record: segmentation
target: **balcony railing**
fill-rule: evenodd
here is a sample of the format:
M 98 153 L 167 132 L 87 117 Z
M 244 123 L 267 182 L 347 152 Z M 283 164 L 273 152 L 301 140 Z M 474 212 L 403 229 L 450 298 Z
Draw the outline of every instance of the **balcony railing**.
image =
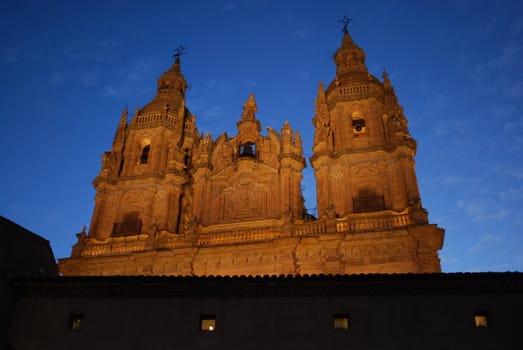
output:
M 376 231 L 382 231 L 404 227 L 415 224 L 410 212 L 406 210 L 401 213 L 395 213 L 391 211 L 376 213 L 375 215 L 369 214 L 353 214 L 341 219 L 334 219 L 335 232 L 327 230 L 331 221 L 322 219 L 314 221 L 295 223 L 288 226 L 281 226 L 249 229 L 247 228 L 227 230 L 225 227 L 217 232 L 199 233 L 193 237 L 181 234 L 163 233 L 157 237 L 143 234 L 124 236 L 113 236 L 102 242 L 94 240 L 88 240 L 81 249 L 81 256 L 92 256 L 115 255 L 157 249 L 171 249 L 195 246 L 199 247 L 265 241 L 286 237 L 297 236 L 318 236 L 331 233 L 362 233 Z

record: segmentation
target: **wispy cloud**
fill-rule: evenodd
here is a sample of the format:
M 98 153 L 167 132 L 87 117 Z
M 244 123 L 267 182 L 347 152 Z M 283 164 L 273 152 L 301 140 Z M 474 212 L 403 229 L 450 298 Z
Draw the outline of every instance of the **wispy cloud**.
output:
M 488 62 L 488 66 L 493 67 L 506 67 L 519 62 L 519 57 L 521 56 L 522 48 L 522 44 L 519 42 L 506 42 L 503 47 L 500 55 L 494 58 Z
M 476 240 L 472 245 L 467 248 L 470 253 L 477 253 L 481 252 L 485 249 L 492 249 L 494 245 L 502 245 L 506 242 L 506 238 L 503 234 L 498 234 L 486 233 L 478 236 Z
M 466 214 L 476 221 L 499 220 L 507 217 L 508 213 L 506 209 L 499 206 L 492 200 L 480 199 L 472 199 L 470 200 L 458 200 L 456 204 L 459 208 L 464 210 Z
M 103 86 L 101 93 L 103 97 L 114 97 L 119 98 L 124 97 L 128 97 L 130 96 L 131 86 L 128 84 L 122 84 L 118 85 L 111 84 Z
M 427 102 L 428 106 L 434 109 L 434 108 L 439 109 L 444 109 L 448 107 L 451 100 L 450 99 L 448 95 L 439 92 L 429 97 L 429 98 Z
M 117 76 L 112 78 L 111 82 L 104 85 L 101 90 L 101 95 L 105 97 L 128 97 L 137 94 L 148 92 L 150 91 L 150 86 L 146 86 L 138 83 L 147 79 L 150 78 L 150 74 L 152 69 L 150 63 L 143 59 L 139 59 L 121 68 L 118 72 Z
M 301 24 L 293 31 L 293 37 L 301 39 L 308 39 L 311 34 L 312 30 L 309 25 Z
M 521 81 L 520 81 L 510 87 L 509 91 L 509 95 L 513 98 L 515 99 L 519 99 L 523 98 L 523 82 Z
M 515 188 L 511 188 L 503 190 L 499 192 L 499 197 L 503 200 L 523 200 L 523 187 L 513 187 Z
M 233 11 L 236 7 L 236 6 L 233 2 L 229 1 L 227 1 L 223 4 L 222 9 L 225 11 Z
M 300 79 L 307 81 L 310 79 L 310 73 L 307 71 L 299 69 L 299 70 L 296 71 L 296 76 Z
M 450 186 L 459 184 L 464 182 L 465 181 L 465 177 L 459 175 L 449 174 L 439 174 L 437 176 L 425 179 L 424 182 L 430 185 L 443 186 Z

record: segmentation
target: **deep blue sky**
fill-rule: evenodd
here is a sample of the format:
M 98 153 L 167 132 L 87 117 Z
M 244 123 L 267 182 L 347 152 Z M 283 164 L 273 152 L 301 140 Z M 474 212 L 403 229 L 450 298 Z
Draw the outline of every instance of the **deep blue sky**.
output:
M 187 106 L 196 116 L 200 132 L 210 131 L 214 139 L 225 131 L 234 136 L 244 101 L 252 91 L 256 96 L 261 125 L 279 130 L 286 120 L 303 135 L 305 154 L 311 155 L 313 105 L 319 80 L 327 84 L 334 78 L 335 67 L 331 57 L 340 44 L 342 33 L 338 20 L 345 15 L 354 19 L 349 28 L 354 41 L 367 53 L 367 65 L 371 73 L 381 78 L 382 67 L 386 67 L 409 122 L 410 132 L 418 142 L 417 171 L 423 206 L 429 210 L 430 221 L 446 229 L 445 243 L 441 254 L 443 271 L 494 271 L 523 270 L 523 3 L 519 1 L 239 1 L 21 1 L 3 0 L 0 4 L 0 74 L 1 135 L 0 140 L 0 214 L 49 239 L 56 257 L 67 257 L 83 225 L 89 225 L 94 203 L 92 181 L 100 169 L 101 154 L 109 148 L 123 108 L 128 104 L 130 111 L 149 102 L 155 94 L 157 77 L 171 66 L 173 49 L 182 44 L 189 49 L 182 59 L 182 70 L 191 87 L 187 94 Z M 315 207 L 313 175 L 309 164 L 302 184 L 308 207 Z

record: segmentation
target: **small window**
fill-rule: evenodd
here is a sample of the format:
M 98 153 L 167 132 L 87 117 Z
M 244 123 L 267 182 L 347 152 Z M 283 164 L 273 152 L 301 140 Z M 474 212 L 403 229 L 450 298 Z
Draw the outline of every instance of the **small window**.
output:
M 200 330 L 203 331 L 207 332 L 211 332 L 216 330 L 216 319 L 215 315 L 201 315 L 200 318 Z
M 150 145 L 147 145 L 143 147 L 139 162 L 141 164 L 147 164 L 149 159 L 150 149 Z
M 474 321 L 475 327 L 480 328 L 487 328 L 488 326 L 488 317 L 486 312 L 477 312 L 475 313 L 474 314 Z
M 350 327 L 349 318 L 348 314 L 335 314 L 333 315 L 334 323 L 334 329 L 343 329 L 348 330 Z
M 84 314 L 71 314 L 69 318 L 69 329 L 73 331 L 78 331 L 82 329 L 84 325 Z

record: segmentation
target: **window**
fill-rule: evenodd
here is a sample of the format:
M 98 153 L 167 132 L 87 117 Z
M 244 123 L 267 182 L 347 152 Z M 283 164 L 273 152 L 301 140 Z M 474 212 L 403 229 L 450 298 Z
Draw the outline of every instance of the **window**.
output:
M 376 195 L 375 191 L 369 188 L 365 188 L 358 191 L 358 197 L 353 198 L 353 204 L 354 212 L 357 213 L 367 212 L 380 211 L 385 209 L 384 197 L 381 195 Z
M 123 221 L 115 223 L 113 229 L 113 236 L 119 236 L 136 235 L 141 233 L 141 229 L 142 223 L 140 217 L 140 213 L 137 211 L 128 212 L 124 213 Z
M 200 318 L 200 330 L 203 331 L 207 332 L 211 332 L 216 330 L 216 316 L 214 315 L 201 315 Z
M 488 326 L 488 318 L 487 313 L 482 311 L 483 312 L 478 312 L 474 313 L 474 323 L 476 328 L 487 328 Z
M 69 321 L 69 329 L 73 331 L 78 331 L 82 329 L 84 324 L 84 314 L 70 314 Z
M 348 330 L 350 327 L 349 319 L 349 315 L 347 314 L 334 314 L 333 316 L 334 322 L 333 327 L 334 325 L 334 329 L 343 329 Z
M 150 144 L 147 145 L 143 147 L 139 162 L 139 164 L 147 164 L 148 162 L 150 151 Z

